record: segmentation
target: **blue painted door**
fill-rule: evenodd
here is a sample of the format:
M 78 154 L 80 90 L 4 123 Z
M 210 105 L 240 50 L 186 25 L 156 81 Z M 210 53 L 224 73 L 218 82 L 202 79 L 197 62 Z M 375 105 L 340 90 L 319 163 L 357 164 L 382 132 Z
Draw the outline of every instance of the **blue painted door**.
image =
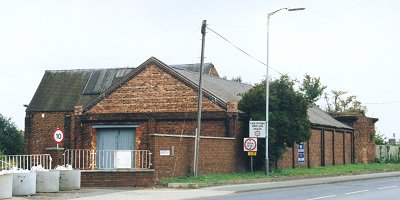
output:
M 134 128 L 100 128 L 102 129 L 97 129 L 97 133 L 96 138 L 97 141 L 96 146 L 97 150 L 96 159 L 96 165 L 97 169 L 114 169 L 114 160 L 115 150 L 136 150 L 136 134 Z M 132 159 L 132 166 L 134 166 L 135 159 Z

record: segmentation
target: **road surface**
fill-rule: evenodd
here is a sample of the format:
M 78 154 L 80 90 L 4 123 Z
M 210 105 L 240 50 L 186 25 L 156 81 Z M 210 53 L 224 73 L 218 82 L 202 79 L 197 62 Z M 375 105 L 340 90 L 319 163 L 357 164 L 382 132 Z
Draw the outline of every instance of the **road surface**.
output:
M 273 200 L 279 199 L 280 200 L 363 200 L 396 199 L 400 199 L 400 177 L 389 177 L 391 178 L 374 179 L 354 181 L 338 183 L 314 185 L 312 186 L 297 187 L 281 189 L 268 190 L 256 191 L 233 193 L 226 195 L 216 197 L 198 198 L 196 199 L 217 200 L 223 200 L 227 199 L 232 200 L 237 200 L 241 199 L 250 200 L 254 199 Z

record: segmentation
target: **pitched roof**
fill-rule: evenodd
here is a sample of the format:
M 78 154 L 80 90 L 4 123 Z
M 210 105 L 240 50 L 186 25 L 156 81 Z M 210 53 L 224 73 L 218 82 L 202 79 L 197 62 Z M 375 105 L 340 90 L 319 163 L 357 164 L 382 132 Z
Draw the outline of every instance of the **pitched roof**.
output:
M 341 122 L 340 122 L 334 118 L 326 112 L 319 108 L 318 106 L 314 105 L 308 109 L 308 116 L 311 123 L 311 124 L 324 126 L 337 128 L 348 129 L 353 130 L 353 128 Z
M 248 85 L 250 84 L 241 83 L 234 81 L 232 81 L 206 74 L 207 75 L 203 75 L 203 87 L 214 94 L 218 97 L 225 100 L 227 102 L 235 102 L 240 100 L 241 99 L 241 95 L 239 94 L 242 94 L 252 88 L 254 86 Z M 193 72 L 186 70 L 175 70 L 187 78 L 196 83 L 200 82 L 199 81 L 199 73 L 197 72 Z
M 172 65 L 168 65 L 171 67 L 175 69 L 181 70 L 185 70 L 193 72 L 199 72 L 200 70 L 200 63 L 197 63 L 193 64 L 186 64 Z M 211 63 L 203 63 L 202 70 L 204 75 L 205 74 L 219 76 L 213 64 Z M 214 70 L 216 74 L 213 74 L 213 72 Z
M 122 84 L 135 76 L 152 63 L 156 64 L 160 68 L 191 87 L 197 90 L 198 86 L 198 79 L 199 73 L 188 71 L 189 68 L 173 68 L 165 64 L 153 57 L 152 57 L 136 68 L 97 69 L 77 70 L 47 70 L 38 88 L 27 109 L 28 112 L 37 111 L 73 111 L 75 106 L 80 105 L 84 106 L 84 109 L 88 109 L 96 104 L 106 96 L 110 94 Z M 239 101 L 241 97 L 238 94 L 246 91 L 252 87 L 251 85 L 230 81 L 214 76 L 208 75 L 204 75 L 203 82 L 204 95 L 220 105 L 225 106 L 227 102 L 234 101 Z M 181 65 L 185 67 L 190 65 Z
M 71 70 L 47 70 L 44 75 L 27 109 L 27 111 L 69 111 L 74 110 L 75 105 L 84 105 L 96 97 L 111 85 L 121 79 L 121 74 L 125 74 L 133 69 L 121 68 L 119 69 L 105 69 Z

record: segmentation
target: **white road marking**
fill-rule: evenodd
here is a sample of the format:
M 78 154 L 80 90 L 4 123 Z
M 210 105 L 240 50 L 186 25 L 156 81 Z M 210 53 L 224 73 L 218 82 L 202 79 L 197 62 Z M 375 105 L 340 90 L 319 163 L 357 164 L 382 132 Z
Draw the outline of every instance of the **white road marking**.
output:
M 370 191 L 368 190 L 361 190 L 359 191 L 352 192 L 346 193 L 345 194 L 347 195 L 359 193 L 366 192 Z
M 389 186 L 385 187 L 377 188 L 378 190 L 387 189 L 393 188 L 397 188 L 399 186 Z
M 319 197 L 308 199 L 306 200 L 314 200 L 328 198 L 337 196 L 335 195 L 328 195 L 330 196 L 325 196 Z

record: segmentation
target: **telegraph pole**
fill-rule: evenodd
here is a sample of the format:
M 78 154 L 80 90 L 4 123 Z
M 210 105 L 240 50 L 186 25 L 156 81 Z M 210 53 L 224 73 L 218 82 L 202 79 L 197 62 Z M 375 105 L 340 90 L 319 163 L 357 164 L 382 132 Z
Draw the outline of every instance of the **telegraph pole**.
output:
M 203 72 L 204 52 L 205 41 L 206 27 L 206 20 L 203 20 L 202 25 L 201 31 L 202 37 L 201 56 L 200 66 L 199 73 L 199 81 L 198 100 L 198 109 L 197 124 L 195 141 L 195 145 L 194 164 L 194 177 L 198 177 L 198 170 L 199 150 L 199 145 L 201 129 L 201 120 L 202 100 L 202 78 Z

